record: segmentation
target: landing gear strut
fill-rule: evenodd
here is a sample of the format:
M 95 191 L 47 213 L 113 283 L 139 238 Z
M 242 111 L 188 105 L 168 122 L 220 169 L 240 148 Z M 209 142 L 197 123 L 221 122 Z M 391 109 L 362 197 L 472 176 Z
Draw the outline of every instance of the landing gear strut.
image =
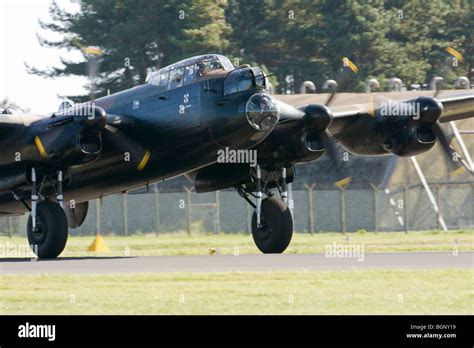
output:
M 252 218 L 252 235 L 255 243 L 259 250 L 265 253 L 282 253 L 287 247 L 291 240 L 293 232 L 293 220 L 292 215 L 287 205 L 287 195 L 286 168 L 283 168 L 281 174 L 281 187 L 275 178 L 276 184 L 280 193 L 281 198 L 273 195 L 267 188 L 268 180 L 268 175 L 262 181 L 261 168 L 257 165 L 256 169 L 255 190 L 255 195 L 247 191 L 240 186 L 239 193 L 245 199 L 255 208 Z M 256 197 L 256 205 L 249 199 L 249 195 Z M 262 199 L 264 193 L 269 197 Z
M 27 235 L 30 246 L 35 254 L 40 258 L 55 258 L 62 252 L 66 244 L 68 235 L 68 225 L 65 213 L 63 209 L 62 180 L 62 171 L 58 171 L 58 184 L 56 188 L 56 198 L 58 203 L 53 202 L 48 200 L 44 200 L 38 203 L 45 180 L 37 188 L 37 178 L 35 169 L 31 168 L 31 181 L 32 185 L 31 192 L 31 209 L 27 227 Z

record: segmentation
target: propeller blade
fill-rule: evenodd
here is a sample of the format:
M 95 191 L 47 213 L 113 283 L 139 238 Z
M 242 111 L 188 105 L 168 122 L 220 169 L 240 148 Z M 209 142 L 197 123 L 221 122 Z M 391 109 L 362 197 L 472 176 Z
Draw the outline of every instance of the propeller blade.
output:
M 334 99 L 336 95 L 339 88 L 345 88 L 349 82 L 352 76 L 358 72 L 358 67 L 351 61 L 346 57 L 342 58 L 343 66 L 338 72 L 335 80 L 328 80 L 324 83 L 323 88 L 327 90 L 331 89 L 331 93 L 328 99 L 325 104 L 325 106 L 329 106 Z
M 458 175 L 466 170 L 472 174 L 473 170 L 465 159 L 460 156 L 450 144 L 450 138 L 439 121 L 435 121 L 434 128 L 437 138 L 442 148 L 442 151 L 446 158 L 452 175 Z M 448 73 L 453 71 L 452 59 L 454 58 L 458 61 L 463 61 L 463 57 L 460 52 L 449 46 L 446 51 L 450 56 L 445 60 L 443 65 L 441 68 L 441 76 L 437 76 L 433 78 L 430 84 L 431 89 L 435 90 L 433 97 L 436 98 L 439 94 L 448 75 Z
M 99 47 L 91 46 L 86 47 L 82 47 L 82 51 L 84 55 L 87 60 L 87 73 L 89 77 L 90 85 L 90 99 L 93 103 L 95 99 L 95 91 L 96 87 L 97 79 L 100 69 L 100 56 L 102 55 L 102 51 Z
M 346 57 L 342 58 L 343 66 L 339 71 L 336 77 L 336 80 L 328 80 L 323 84 L 323 89 L 330 90 L 332 91 L 324 106 L 328 107 L 333 102 L 339 88 L 345 88 L 349 82 L 352 76 L 358 72 L 358 67 Z M 345 187 L 350 183 L 351 177 L 339 162 L 335 143 L 327 129 L 326 130 L 319 132 L 320 139 L 327 151 L 329 157 L 336 169 L 337 180 L 334 184 L 339 187 Z
M 332 139 L 331 136 L 327 130 L 320 132 L 320 136 L 329 157 L 336 169 L 337 181 L 333 184 L 338 187 L 344 187 L 348 185 L 352 179 L 350 175 L 348 174 L 346 169 L 341 165 L 339 160 L 335 143 Z
M 148 162 L 151 156 L 151 152 L 147 149 L 143 147 L 127 135 L 116 128 L 106 124 L 103 134 L 116 148 L 123 152 L 125 161 L 133 165 L 136 169 L 140 171 L 144 169 Z
M 324 83 L 323 88 L 324 89 L 331 89 L 331 91 L 332 91 L 325 104 L 325 106 L 329 106 L 331 103 L 337 92 L 338 87 L 338 83 L 334 80 L 328 80 Z
M 456 152 L 454 148 L 450 145 L 449 138 L 446 132 L 438 120 L 434 125 L 436 136 L 442 148 L 443 153 L 447 159 L 451 174 L 454 175 L 459 175 L 467 169 L 471 173 L 471 169 L 466 161 Z
M 435 92 L 433 96 L 433 98 L 436 98 L 441 90 L 444 82 L 444 78 L 438 76 L 433 78 L 430 84 L 431 89 L 435 90 Z
M 358 73 L 358 67 L 346 57 L 342 58 L 343 65 L 336 76 L 336 80 L 328 80 L 323 84 L 323 89 L 330 90 L 332 91 L 324 106 L 328 107 L 334 100 L 339 88 L 345 88 L 354 74 Z M 350 183 L 351 177 L 339 162 L 335 143 L 332 139 L 330 134 L 327 129 L 318 133 L 320 139 L 328 153 L 329 157 L 336 169 L 337 180 L 334 184 L 339 187 L 345 187 Z

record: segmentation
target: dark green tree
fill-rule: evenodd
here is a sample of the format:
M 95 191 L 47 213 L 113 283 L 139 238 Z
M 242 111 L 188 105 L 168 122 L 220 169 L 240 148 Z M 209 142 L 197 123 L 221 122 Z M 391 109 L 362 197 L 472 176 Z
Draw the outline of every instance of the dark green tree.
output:
M 400 43 L 387 37 L 393 24 L 396 20 L 395 12 L 384 7 L 384 1 L 380 0 L 368 1 L 334 1 L 325 0 L 322 11 L 327 14 L 324 18 L 323 35 L 328 38 L 323 49 L 327 64 L 323 77 L 326 78 L 338 76 L 337 72 L 341 69 L 341 60 L 346 57 L 356 64 L 359 70 L 345 85 L 341 86 L 341 90 L 354 91 L 362 91 L 366 80 L 370 78 L 377 78 L 383 85 L 391 77 L 402 77 L 406 69 L 406 55 Z
M 41 28 L 62 34 L 62 40 L 53 42 L 39 38 L 43 46 L 57 48 L 66 48 L 70 50 L 82 50 L 91 46 L 98 47 L 102 53 L 98 58 L 100 69 L 94 86 L 88 86 L 89 90 L 94 87 L 96 96 L 105 95 L 109 89 L 112 93 L 144 82 L 149 71 L 187 57 L 192 54 L 204 53 L 226 47 L 227 43 L 224 37 L 229 30 L 222 14 L 227 2 L 223 0 L 208 1 L 172 0 L 81 0 L 79 13 L 71 14 L 64 10 L 55 2 L 51 5 L 50 11 L 52 22 L 40 22 Z M 87 60 L 75 62 L 62 59 L 62 67 L 53 67 L 45 71 L 29 67 L 30 72 L 47 77 L 74 75 L 87 75 Z M 87 99 L 89 96 L 68 96 L 75 101 Z M 214 19 L 220 19 L 217 24 L 212 23 Z
M 279 92 L 295 91 L 303 80 L 313 80 L 320 89 L 325 80 L 338 77 L 343 58 L 347 57 L 360 68 L 345 85 L 340 86 L 342 91 L 361 91 L 367 78 L 377 78 L 385 89 L 387 80 L 392 77 L 400 77 L 408 86 L 412 83 L 428 83 L 434 75 L 444 76 L 447 83 L 452 83 L 456 76 L 465 75 L 473 79 L 474 55 L 474 5 L 472 0 L 456 0 L 449 2 L 438 0 L 357 0 L 260 0 L 81 0 L 79 13 L 75 15 L 65 12 L 55 2 L 51 7 L 51 21 L 41 23 L 42 28 L 62 34 L 62 40 L 55 42 L 39 39 L 43 46 L 79 50 L 92 46 L 99 47 L 102 53 L 98 58 L 101 67 L 95 83 L 96 96 L 104 95 L 109 89 L 112 93 L 144 82 L 149 70 L 164 66 L 193 55 L 215 52 L 230 56 L 235 64 L 249 64 L 263 66 L 275 85 L 280 84 Z M 31 72 L 50 77 L 69 75 L 87 75 L 87 65 L 85 60 L 80 62 L 62 61 L 62 67 L 53 67 L 44 71 L 30 67 Z M 452 63 L 452 58 L 445 50 L 451 46 L 464 54 L 464 60 L 455 67 Z M 75 101 L 88 96 L 76 96 Z
M 267 0 L 257 2 L 249 0 L 240 1 L 236 0 L 230 0 L 226 13 L 228 22 L 232 25 L 233 31 L 231 42 L 232 55 L 239 58 L 242 63 L 256 62 L 265 65 L 271 74 L 274 74 L 283 90 L 287 89 L 289 84 L 295 84 L 318 75 L 319 69 L 322 65 L 320 52 L 321 42 L 326 39 L 322 36 L 319 26 L 323 15 L 319 10 L 318 2 L 312 1 L 282 0 L 283 1 Z
M 446 50 L 449 46 L 462 51 L 468 46 L 466 38 L 468 33 L 473 31 L 472 26 L 466 23 L 469 10 L 467 4 L 461 8 L 459 2 L 436 0 L 415 0 L 403 2 L 391 0 L 387 0 L 386 6 L 394 5 L 391 10 L 395 10 L 402 15 L 391 28 L 387 38 L 392 41 L 397 41 L 403 49 L 405 54 L 401 76 L 408 84 L 412 82 L 423 83 L 429 83 L 434 76 L 444 77 L 446 86 L 452 85 L 455 78 L 463 69 L 461 62 L 457 64 Z
M 459 62 L 453 68 L 456 76 L 465 76 L 469 78 L 472 84 L 474 82 L 474 3 L 472 0 L 457 0 L 453 5 L 452 11 L 447 15 L 446 20 L 448 28 L 447 35 L 453 48 L 459 51 L 463 56 L 463 60 Z

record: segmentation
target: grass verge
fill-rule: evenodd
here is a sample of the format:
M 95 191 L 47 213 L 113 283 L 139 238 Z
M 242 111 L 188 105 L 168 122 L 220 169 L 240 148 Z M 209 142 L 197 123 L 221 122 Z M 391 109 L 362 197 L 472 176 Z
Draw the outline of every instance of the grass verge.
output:
M 377 270 L 297 272 L 237 272 L 203 273 L 138 274 L 76 275 L 47 274 L 37 275 L 3 275 L 0 284 L 0 314 L 7 314 L 473 314 L 473 270 L 451 269 L 432 270 Z
M 321 253 L 325 251 L 325 246 L 335 242 L 339 244 L 357 244 L 364 245 L 364 252 L 417 251 L 452 251 L 454 247 L 461 251 L 474 251 L 474 230 L 444 231 L 425 231 L 405 233 L 401 232 L 387 232 L 375 233 L 371 232 L 341 233 L 319 233 L 311 234 L 295 233 L 286 253 Z M 168 255 L 206 255 L 212 247 L 219 254 L 233 254 L 238 251 L 240 254 L 259 253 L 250 234 L 214 234 L 204 235 L 164 234 L 159 236 L 151 235 L 115 236 L 103 236 L 111 251 L 110 256 L 145 256 Z M 65 251 L 60 256 L 65 257 L 92 256 L 96 253 L 86 251 L 95 237 L 89 236 L 75 236 L 69 238 Z M 23 237 L 0 237 L 0 245 L 21 245 L 26 246 L 27 240 Z M 18 255 L 12 254 L 0 256 L 1 257 L 17 257 Z

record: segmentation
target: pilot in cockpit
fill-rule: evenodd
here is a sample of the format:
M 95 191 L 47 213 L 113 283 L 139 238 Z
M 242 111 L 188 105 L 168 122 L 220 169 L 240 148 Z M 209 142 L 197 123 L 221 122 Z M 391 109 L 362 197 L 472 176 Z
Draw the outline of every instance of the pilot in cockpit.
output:
M 215 60 L 210 63 L 211 70 L 217 70 L 224 69 L 222 65 L 219 60 Z
M 197 63 L 197 74 L 200 78 L 201 77 L 212 71 L 224 69 L 224 68 L 220 61 L 216 59 L 215 60 L 209 61 L 201 61 Z
M 200 77 L 204 76 L 206 72 L 206 67 L 204 63 L 205 62 L 198 62 L 197 65 L 197 75 Z

